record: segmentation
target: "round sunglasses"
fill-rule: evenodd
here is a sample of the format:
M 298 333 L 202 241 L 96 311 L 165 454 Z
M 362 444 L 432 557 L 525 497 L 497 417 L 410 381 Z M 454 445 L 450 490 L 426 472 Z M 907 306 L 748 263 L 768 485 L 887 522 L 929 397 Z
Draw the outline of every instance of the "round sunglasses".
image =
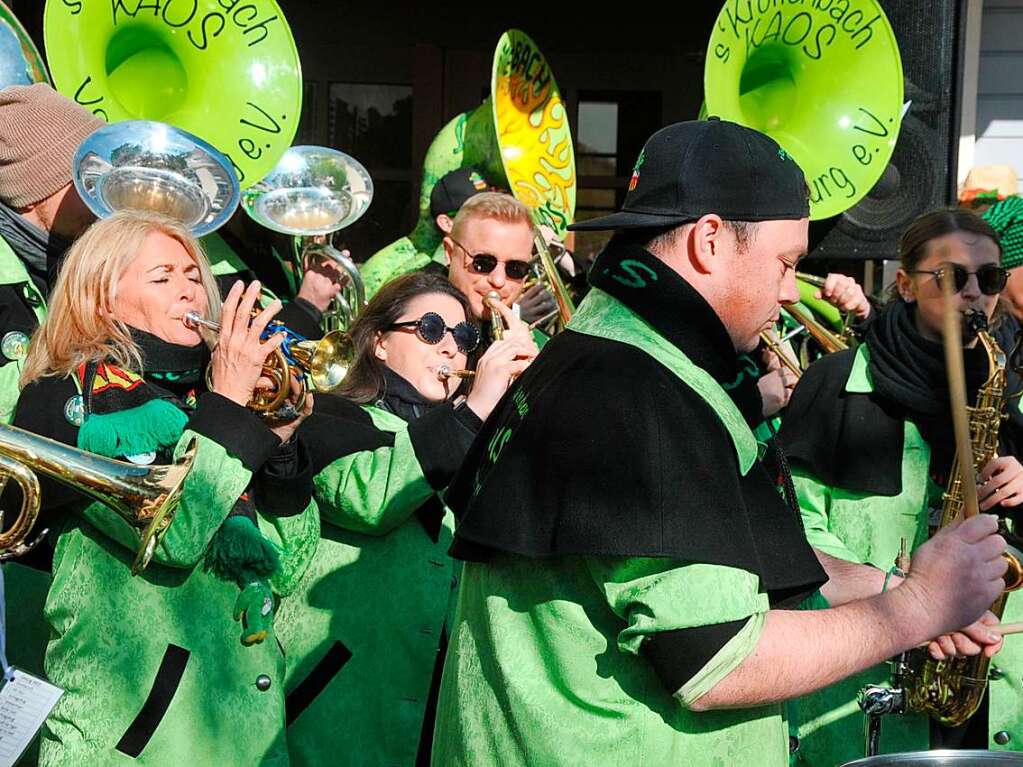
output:
M 443 318 L 435 312 L 427 312 L 420 319 L 392 323 L 387 329 L 391 330 L 399 328 L 413 327 L 421 340 L 430 344 L 437 344 L 441 342 L 446 332 L 450 332 L 458 350 L 465 354 L 470 354 L 479 346 L 480 336 L 476 328 L 464 321 L 457 324 L 453 327 L 447 326 Z
M 459 242 L 451 237 L 452 242 L 462 250 L 470 258 L 470 269 L 476 274 L 489 274 L 494 270 L 499 262 L 495 256 L 485 253 L 473 254 Z M 518 260 L 508 260 L 503 262 L 505 273 L 509 279 L 518 281 L 523 279 L 529 274 L 531 266 L 530 261 Z
M 952 269 L 953 284 L 955 293 L 961 292 L 965 287 L 971 275 L 976 275 L 979 289 L 985 295 L 995 295 L 999 293 L 1005 288 L 1009 274 L 1008 270 L 995 264 L 987 264 L 972 272 L 958 264 L 953 264 L 933 270 L 910 270 L 908 274 L 924 274 L 933 275 L 940 284 L 943 279 L 946 269 Z

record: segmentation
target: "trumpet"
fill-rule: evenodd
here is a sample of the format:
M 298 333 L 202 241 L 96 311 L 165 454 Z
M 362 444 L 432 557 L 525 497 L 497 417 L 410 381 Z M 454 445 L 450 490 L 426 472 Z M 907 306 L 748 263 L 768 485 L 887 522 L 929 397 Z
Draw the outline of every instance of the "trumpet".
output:
M 302 408 L 308 393 L 307 375 L 314 391 L 321 392 L 331 391 L 341 383 L 354 356 L 354 348 L 348 334 L 334 330 L 318 341 L 309 340 L 279 322 L 271 321 L 260 336 L 265 340 L 279 333 L 284 333 L 284 341 L 264 363 L 263 375 L 271 381 L 271 387 L 256 389 L 247 406 L 262 416 L 273 421 L 289 420 L 295 417 Z M 183 318 L 184 324 L 194 329 L 204 328 L 220 331 L 220 323 L 204 318 L 197 311 L 188 311 Z M 206 372 L 207 384 L 212 389 L 212 365 Z M 292 377 L 298 381 L 298 389 L 293 392 Z M 297 404 L 290 404 L 289 397 Z
M 765 331 L 760 333 L 760 337 L 767 349 L 777 357 L 779 361 L 795 375 L 797 379 L 801 377 L 802 371 L 797 363 L 789 357 L 783 346 L 777 341 L 769 331 Z
M 501 303 L 500 295 L 495 291 L 491 291 L 485 297 L 484 302 L 491 310 L 491 319 L 493 339 L 497 341 L 503 340 L 505 330 L 502 317 L 493 305 Z

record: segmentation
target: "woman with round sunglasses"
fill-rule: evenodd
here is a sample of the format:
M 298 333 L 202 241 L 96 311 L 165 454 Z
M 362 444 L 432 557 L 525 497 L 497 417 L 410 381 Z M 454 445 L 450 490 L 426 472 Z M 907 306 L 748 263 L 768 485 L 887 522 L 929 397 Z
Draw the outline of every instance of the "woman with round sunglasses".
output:
M 897 587 L 898 578 L 887 578 L 904 539 L 910 551 L 927 539 L 953 468 L 955 450 L 942 339 L 944 296 L 941 281 L 946 272 L 952 275 L 956 313 L 981 312 L 1001 346 L 999 296 L 1006 283 L 1006 272 L 1000 265 L 1001 246 L 996 234 L 983 219 L 966 210 L 938 210 L 916 219 L 900 240 L 900 266 L 890 299 L 869 327 L 859 348 L 829 355 L 810 366 L 795 389 L 780 434 L 789 459 L 808 540 L 821 553 L 843 560 L 875 567 L 876 588 Z M 886 717 L 881 752 L 919 751 L 929 747 L 1018 748 L 1023 741 L 1023 697 L 1002 676 L 991 682 L 989 714 L 979 713 L 967 725 L 954 731 L 931 726 L 923 714 Z M 800 760 L 807 765 L 832 765 L 862 757 L 862 719 L 856 696 L 865 685 L 890 683 L 889 669 L 883 664 L 798 701 L 801 726 Z M 980 510 L 1013 519 L 1023 506 L 1023 469 L 1018 458 L 1023 438 L 1019 375 L 1008 369 L 1007 419 L 1001 424 L 999 453 L 978 475 Z M 975 335 L 963 334 L 968 399 L 972 402 L 988 374 L 988 357 Z M 1007 679 L 1019 679 L 1023 670 L 1023 646 L 1009 639 L 992 661 Z M 970 639 L 959 636 L 931 644 L 931 655 L 938 658 L 969 650 Z M 1020 597 L 1010 597 L 1003 621 L 1020 620 Z
M 336 396 L 318 396 L 318 413 L 304 424 L 300 435 L 313 456 L 314 498 L 321 513 L 322 535 L 313 564 L 278 616 L 278 633 L 288 659 L 288 742 L 292 765 L 413 764 L 418 756 L 428 760 L 434 696 L 445 644 L 445 620 L 456 584 L 456 568 L 447 553 L 453 534 L 453 519 L 438 495 L 453 477 L 483 421 L 536 353 L 532 346 L 513 339 L 494 342 L 480 358 L 472 377 L 468 372 L 480 339 L 466 297 L 442 276 L 422 271 L 385 283 L 350 329 L 356 356 Z M 349 453 L 343 444 L 347 427 L 331 418 L 353 401 L 363 406 L 366 421 L 378 429 L 377 445 Z

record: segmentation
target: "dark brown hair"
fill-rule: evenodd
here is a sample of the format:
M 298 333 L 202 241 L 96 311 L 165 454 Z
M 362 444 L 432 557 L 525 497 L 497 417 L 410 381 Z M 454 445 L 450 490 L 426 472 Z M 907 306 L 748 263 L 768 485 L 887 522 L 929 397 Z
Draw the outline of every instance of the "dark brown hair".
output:
M 926 246 L 930 241 L 954 232 L 965 232 L 987 237 L 993 240 L 998 247 L 1001 256 L 1002 248 L 998 234 L 985 219 L 973 212 L 962 208 L 938 209 L 922 215 L 913 221 L 899 240 L 899 257 L 901 267 L 907 271 L 915 270 L 926 255 Z
M 355 350 L 355 356 L 347 375 L 334 393 L 360 404 L 376 401 L 384 387 L 383 364 L 374 354 L 374 347 L 378 334 L 384 332 L 401 317 L 410 301 L 422 295 L 439 294 L 454 297 L 463 308 L 467 322 L 475 325 L 469 303 L 465 296 L 442 275 L 423 271 L 402 276 L 388 282 L 377 292 L 360 314 L 349 330 Z
M 913 272 L 927 255 L 927 244 L 933 240 L 954 232 L 965 232 L 987 237 L 993 240 L 998 247 L 1000 259 L 1002 254 L 1002 246 L 998 234 L 985 219 L 973 212 L 962 208 L 937 209 L 920 216 L 912 222 L 899 240 L 898 251 L 901 268 L 907 272 Z M 896 285 L 889 287 L 887 301 L 900 298 Z

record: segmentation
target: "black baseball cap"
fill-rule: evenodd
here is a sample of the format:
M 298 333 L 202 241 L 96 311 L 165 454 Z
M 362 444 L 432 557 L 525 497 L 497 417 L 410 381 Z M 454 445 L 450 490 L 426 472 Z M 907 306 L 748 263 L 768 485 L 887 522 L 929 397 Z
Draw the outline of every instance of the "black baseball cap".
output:
M 435 218 L 439 215 L 458 211 L 468 199 L 482 192 L 488 191 L 490 187 L 487 181 L 478 170 L 472 167 L 464 167 L 448 173 L 438 181 L 431 192 L 430 201 L 430 208 L 431 216 Z
M 694 221 L 707 214 L 714 213 L 727 220 L 757 221 L 807 218 L 809 214 L 808 190 L 803 172 L 792 158 L 771 138 L 753 129 L 711 116 L 707 121 L 690 121 L 673 124 L 658 131 L 647 141 L 637 161 L 622 208 L 619 212 L 573 224 L 570 230 L 605 230 L 669 226 Z

